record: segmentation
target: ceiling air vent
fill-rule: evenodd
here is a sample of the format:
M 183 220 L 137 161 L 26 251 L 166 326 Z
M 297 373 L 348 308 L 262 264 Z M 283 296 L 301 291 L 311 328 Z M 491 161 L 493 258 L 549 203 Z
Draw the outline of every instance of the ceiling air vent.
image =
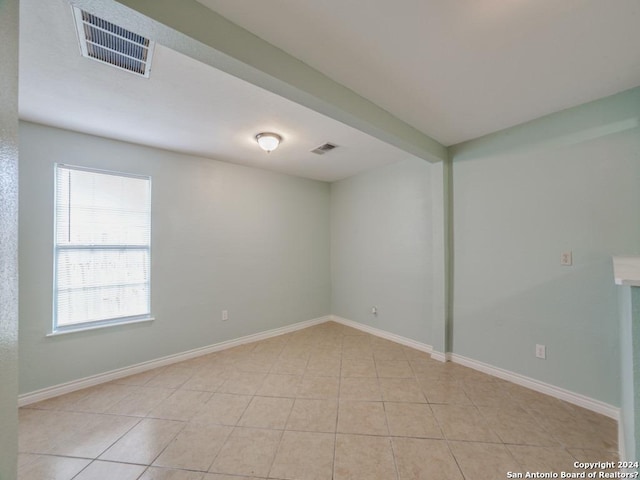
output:
M 73 9 L 81 51 L 84 56 L 148 78 L 152 59 L 154 43 L 146 38 L 107 21 L 74 6 Z
M 330 143 L 326 143 L 311 151 L 311 152 L 316 154 L 321 155 L 334 149 L 338 146 Z

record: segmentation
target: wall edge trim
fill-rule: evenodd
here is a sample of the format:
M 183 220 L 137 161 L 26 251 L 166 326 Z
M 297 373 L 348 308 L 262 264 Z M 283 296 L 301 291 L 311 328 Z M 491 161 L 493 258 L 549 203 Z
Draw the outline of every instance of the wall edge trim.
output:
M 620 409 L 604 402 L 507 370 L 457 354 L 436 352 L 430 345 L 335 315 L 320 317 L 210 345 L 121 368 L 22 394 L 18 398 L 18 406 L 23 407 L 44 400 L 156 368 L 176 363 L 248 343 L 270 338 L 331 321 L 410 347 L 429 354 L 436 360 L 453 362 L 556 398 L 604 415 L 619 422 L 619 440 L 621 434 Z M 624 442 L 619 442 L 620 453 L 624 451 Z
M 450 354 L 437 351 L 433 351 L 431 354 L 431 358 L 438 361 L 445 363 L 446 362 L 451 361 Z
M 370 326 L 334 315 L 330 315 L 330 320 L 335 322 L 373 335 L 382 338 L 422 351 L 426 353 L 432 354 L 433 350 L 432 346 L 412 339 Z
M 31 392 L 25 393 L 18 396 L 18 406 L 23 407 L 41 401 L 79 390 L 147 371 L 156 368 L 169 365 L 219 351 L 249 343 L 274 337 L 330 321 L 332 316 L 328 315 L 309 320 L 298 322 L 290 325 L 252 334 L 175 354 L 162 357 L 152 360 L 67 382 Z
M 581 394 L 559 387 L 507 370 L 454 353 L 448 354 L 453 362 L 516 384 L 570 403 L 600 414 L 604 415 L 619 422 L 620 416 L 620 409 L 614 406 Z
M 624 422 L 619 419 L 618 420 L 618 456 L 620 461 L 637 461 L 634 459 L 627 459 L 626 454 L 626 450 L 625 433 Z
M 334 315 L 330 315 L 332 321 L 414 348 L 430 354 L 433 359 L 444 362 L 450 361 L 510 382 L 573 404 L 616 420 L 620 426 L 620 409 L 604 402 L 516 373 L 457 354 L 448 352 L 444 353 L 433 350 L 432 346 L 366 325 Z M 619 447 L 624 445 L 619 442 Z

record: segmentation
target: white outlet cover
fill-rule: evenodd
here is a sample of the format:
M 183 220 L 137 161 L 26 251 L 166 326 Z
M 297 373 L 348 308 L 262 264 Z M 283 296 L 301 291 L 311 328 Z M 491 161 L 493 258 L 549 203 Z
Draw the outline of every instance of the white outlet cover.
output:
M 537 358 L 544 359 L 546 359 L 546 349 L 545 345 L 536 344 L 536 348 L 535 353 Z
M 560 262 L 562 266 L 571 266 L 572 264 L 572 252 L 570 251 L 566 251 L 568 252 L 563 252 L 561 255 L 561 262 Z

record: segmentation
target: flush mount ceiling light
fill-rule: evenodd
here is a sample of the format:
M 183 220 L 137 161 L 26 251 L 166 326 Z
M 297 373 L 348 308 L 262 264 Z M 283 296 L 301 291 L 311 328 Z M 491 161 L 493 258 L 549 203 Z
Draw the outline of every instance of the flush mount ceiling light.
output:
M 268 153 L 276 149 L 279 145 L 283 138 L 279 135 L 274 133 L 264 132 L 256 135 L 256 140 L 259 145 L 262 149 Z

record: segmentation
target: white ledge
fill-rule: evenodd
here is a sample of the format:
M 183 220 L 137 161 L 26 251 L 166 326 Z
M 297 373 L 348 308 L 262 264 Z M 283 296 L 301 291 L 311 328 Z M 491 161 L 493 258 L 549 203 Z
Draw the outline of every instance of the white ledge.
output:
M 614 256 L 613 261 L 615 284 L 617 285 L 636 286 L 640 286 L 640 256 Z
M 46 337 L 52 337 L 56 336 L 101 329 L 114 327 L 124 325 L 147 322 L 151 322 L 155 320 L 155 317 L 145 317 L 126 320 L 120 321 L 116 321 L 94 325 L 83 326 L 76 328 L 67 328 L 59 330 L 55 330 L 47 334 L 46 333 Z

